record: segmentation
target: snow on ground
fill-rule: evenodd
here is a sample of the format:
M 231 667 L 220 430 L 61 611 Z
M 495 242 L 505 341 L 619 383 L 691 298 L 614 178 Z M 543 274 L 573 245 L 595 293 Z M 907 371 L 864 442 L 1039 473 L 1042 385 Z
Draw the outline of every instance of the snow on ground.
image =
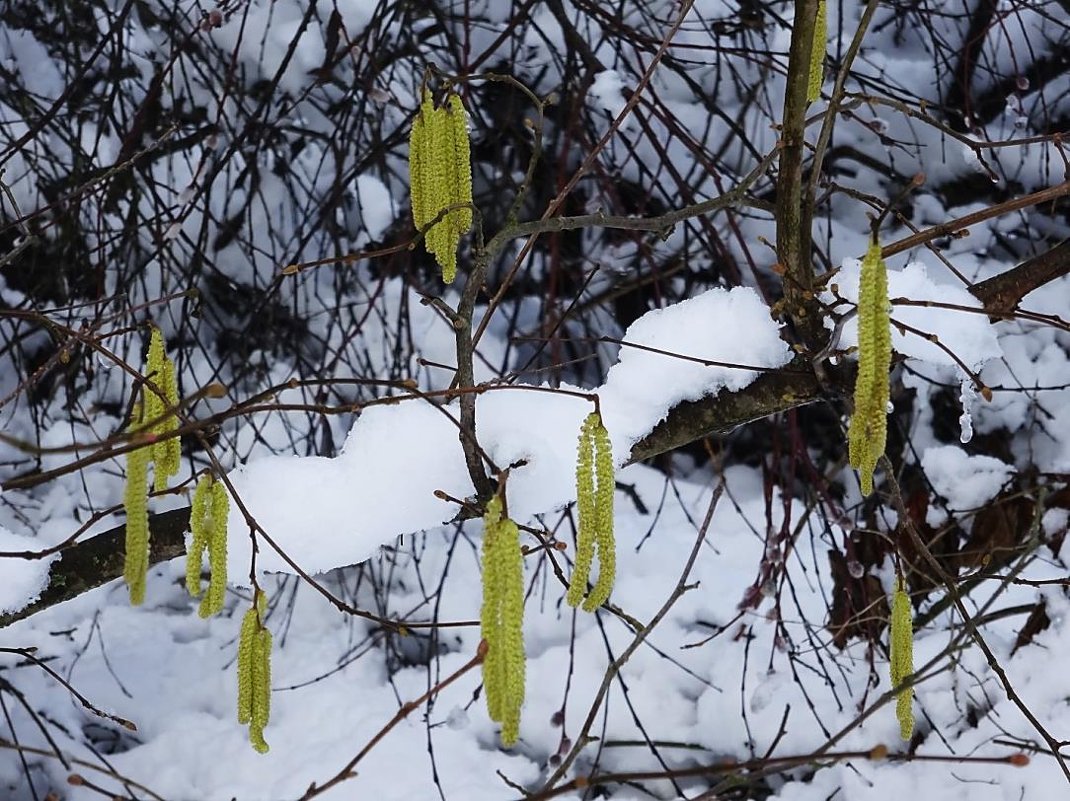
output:
M 231 592 L 225 615 L 203 622 L 181 584 L 183 567 L 178 561 L 154 569 L 145 608 L 130 609 L 117 583 L 0 631 L 3 646 L 37 642 L 43 657 L 99 707 L 136 723 L 134 733 L 85 711 L 55 680 L 14 656 L 0 656 L 0 669 L 62 727 L 56 745 L 67 758 L 84 761 L 71 769 L 106 787 L 119 787 L 96 769 L 107 765 L 166 799 L 268 801 L 298 798 L 311 782 L 324 782 L 350 760 L 399 708 L 466 662 L 476 649 L 478 629 L 467 626 L 439 630 L 438 659 L 388 672 L 388 653 L 416 655 L 429 647 L 425 632 L 415 629 L 385 649 L 374 647 L 386 634 L 373 625 L 334 613 L 320 596 L 285 576 L 265 583 L 273 605 L 267 624 L 276 634 L 269 755 L 255 754 L 235 718 L 234 637 L 248 598 Z M 767 510 L 756 471 L 733 467 L 691 578 L 699 586 L 683 595 L 648 641 L 625 666 L 591 732 L 596 736 L 578 766 L 601 748 L 602 770 L 657 770 L 659 762 L 641 742 L 648 737 L 666 766 L 687 767 L 710 758 L 805 754 L 850 722 L 888 687 L 886 660 L 856 643 L 843 652 L 816 649 L 829 635 L 802 622 L 822 619 L 828 575 L 824 551 L 791 552 L 778 614 L 772 595 L 754 610 L 738 611 L 766 547 L 764 533 L 752 528 Z M 437 797 L 432 764 L 446 799 L 519 799 L 504 781 L 535 789 L 563 735 L 575 737 L 610 660 L 631 642 L 634 632 L 610 613 L 573 615 L 542 555 L 527 557 L 528 690 L 518 747 L 502 751 L 478 693 L 479 672 L 469 673 L 386 735 L 353 777 L 323 796 L 329 799 L 428 799 Z M 657 517 L 658 537 L 645 539 L 666 486 L 664 475 L 635 465 L 621 474 L 649 510 L 644 515 L 618 494 L 619 581 L 612 599 L 638 620 L 648 621 L 673 590 L 711 496 L 710 478 L 680 483 Z M 888 764 L 855 759 L 820 770 L 811 782 L 783 784 L 776 798 L 819 801 L 840 785 L 855 799 L 889 799 L 889 792 L 939 787 L 924 798 L 995 800 L 1049 797 L 1063 780 L 1048 760 L 1037 759 L 1025 770 L 1003 765 L 957 764 L 950 784 L 944 763 Z M 919 730 L 940 727 L 943 737 L 926 737 L 918 753 L 1003 756 L 1016 750 L 993 741 L 1033 738 L 1030 727 L 1006 700 L 976 650 L 966 650 L 958 671 L 938 671 L 918 688 Z M 427 619 L 417 578 L 449 566 L 437 612 L 441 621 L 467 621 L 478 617 L 477 523 L 467 523 L 461 533 L 441 529 L 403 539 L 399 547 L 387 613 Z M 1064 598 L 1053 592 L 1053 626 L 1034 647 L 1008 657 L 1014 625 L 987 627 L 986 634 L 1032 707 L 1052 729 L 1066 731 L 1070 717 L 1048 678 L 1050 666 L 1070 657 Z M 832 750 L 867 750 L 880 743 L 902 752 L 892 706 L 885 705 Z M 921 634 L 915 647 L 918 666 L 949 645 L 941 626 Z M 975 727 L 961 726 L 963 705 L 992 704 L 993 708 Z M 35 744 L 41 738 L 20 709 L 13 710 L 18 735 Z M 99 798 L 88 787 L 69 787 L 68 801 Z M 61 786 L 68 772 L 51 759 L 47 775 Z M 20 769 L 12 760 L 0 761 L 10 782 Z M 327 577 L 326 587 L 340 592 L 345 578 Z M 643 794 L 621 789 L 615 797 L 639 799 Z M 82 737 L 87 735 L 103 756 L 92 755 Z M 367 587 L 353 599 L 370 606 Z M 663 782 L 662 797 L 674 798 L 676 790 Z M 697 795 L 701 781 L 682 785 Z

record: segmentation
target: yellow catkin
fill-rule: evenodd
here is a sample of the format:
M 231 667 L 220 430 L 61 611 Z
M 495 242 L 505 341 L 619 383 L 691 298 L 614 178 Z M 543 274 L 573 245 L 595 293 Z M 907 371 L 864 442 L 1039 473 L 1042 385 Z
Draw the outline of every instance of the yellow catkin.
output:
M 193 597 L 201 596 L 201 575 L 203 555 L 208 546 L 211 509 L 212 477 L 206 473 L 197 483 L 191 505 L 190 527 L 191 531 L 191 542 L 186 554 L 186 584 L 189 594 Z
M 912 608 L 903 577 L 897 575 L 892 605 L 890 643 L 890 677 L 893 688 L 897 687 L 914 672 L 913 663 L 913 643 Z M 915 722 L 913 710 L 913 687 L 908 687 L 899 692 L 896 701 L 896 713 L 900 728 L 900 735 L 903 740 L 911 740 Z
M 266 596 L 258 590 L 256 601 L 243 618 L 239 636 L 237 666 L 238 682 L 238 723 L 249 725 L 250 742 L 259 753 L 266 753 L 270 748 L 262 736 L 270 718 L 270 690 L 271 674 L 270 663 L 272 636 L 263 623 L 263 615 L 266 609 Z
M 819 98 L 823 81 L 824 60 L 826 53 L 827 29 L 827 5 L 826 0 L 820 0 L 818 6 L 815 22 L 809 70 L 809 77 L 807 95 L 807 102 L 811 103 Z
M 881 255 L 880 244 L 873 240 L 861 265 L 858 307 L 858 368 L 854 397 L 854 410 L 849 427 L 849 461 L 859 472 L 862 494 L 867 495 L 873 491 L 873 471 L 886 446 L 891 356 L 891 335 L 886 266 Z
M 254 605 L 245 613 L 241 625 L 238 643 L 237 667 L 238 689 L 237 711 L 238 715 L 238 723 L 244 725 L 250 723 L 252 712 L 253 680 L 252 675 L 253 652 L 256 635 L 259 623 L 257 611 Z
M 151 456 L 151 447 L 138 447 L 127 454 L 124 505 L 126 516 L 124 562 L 124 578 L 128 587 L 131 604 L 140 605 L 144 599 L 149 558 L 150 540 L 148 513 L 148 466 Z M 134 420 L 130 430 L 136 432 L 144 421 L 144 403 L 138 402 L 135 407 Z
M 270 715 L 271 656 L 272 644 L 272 636 L 269 630 L 262 626 L 258 631 L 255 642 L 256 652 L 253 668 L 254 674 L 254 691 L 252 701 L 252 713 L 250 723 L 250 740 L 255 750 L 260 753 L 268 753 L 269 746 L 264 737 L 264 731 L 269 721 Z
M 414 224 L 418 230 L 422 230 L 432 219 L 430 209 L 433 199 L 434 187 L 426 160 L 430 150 L 430 128 L 429 121 L 435 113 L 431 93 L 424 89 L 421 106 L 414 119 L 410 135 L 409 167 L 410 171 L 410 197 Z
M 598 413 L 593 411 L 583 422 L 578 441 L 576 475 L 578 524 L 577 529 L 577 551 L 566 601 L 573 607 L 582 604 L 586 611 L 593 611 L 605 603 L 611 593 L 615 578 L 615 540 L 613 530 L 613 509 L 615 484 L 613 460 L 609 437 Z M 597 551 L 599 566 L 599 577 L 584 601 L 594 556 Z
M 156 492 L 166 491 L 168 479 L 178 474 L 181 464 L 181 439 L 173 434 L 179 427 L 178 416 L 173 412 L 160 423 L 157 433 L 162 438 L 155 443 L 153 452 L 155 485 Z M 167 408 L 172 410 L 176 409 L 179 401 L 175 366 L 169 358 L 164 363 L 162 382 L 166 396 Z
M 154 488 L 157 493 L 167 489 L 168 479 L 180 472 L 181 444 L 178 436 L 170 436 L 179 426 L 175 410 L 179 402 L 175 366 L 167 355 L 161 330 L 153 326 L 151 333 L 146 368 L 147 379 L 162 393 L 162 396 L 150 387 L 145 386 L 146 418 L 151 424 L 150 431 L 159 438 L 152 446 L 152 457 L 154 464 Z
M 199 615 L 204 618 L 220 613 L 224 607 L 227 578 L 227 524 L 229 512 L 229 497 L 223 482 L 213 481 L 211 486 L 210 507 L 210 524 L 208 529 L 206 546 L 209 554 L 210 576 L 209 587 L 202 600 L 199 610 Z
M 593 432 L 595 417 L 593 413 L 586 417 L 581 426 L 577 447 L 576 478 L 578 524 L 576 533 L 577 547 L 569 588 L 566 597 L 567 603 L 573 607 L 580 606 L 587 588 L 596 545 L 594 530 L 597 509 L 595 495 L 596 488 L 594 467 L 595 451 Z
M 210 582 L 199 608 L 199 616 L 206 618 L 221 612 L 224 606 L 226 583 L 227 518 L 229 511 L 229 499 L 224 485 L 206 474 L 199 480 L 194 495 L 191 512 L 191 544 L 187 551 L 186 582 L 188 591 L 195 597 L 201 594 L 201 573 L 203 554 L 208 551 L 210 570 Z
M 583 605 L 585 611 L 592 612 L 608 600 L 614 584 L 616 568 L 614 526 L 614 505 L 615 483 L 612 451 L 608 432 L 598 417 L 593 430 L 596 487 L 595 500 L 595 536 L 599 566 L 599 577 Z
M 490 719 L 502 724 L 501 739 L 505 746 L 513 745 L 518 740 L 521 709 L 525 694 L 526 661 L 523 638 L 523 559 L 519 541 L 519 530 L 515 522 L 503 516 L 502 502 L 496 495 L 488 503 L 484 518 L 483 565 L 483 603 L 481 611 L 481 635 L 489 647 L 483 665 L 484 687 Z
M 160 329 L 152 326 L 150 336 L 150 341 L 146 359 L 145 372 L 147 379 L 165 392 L 163 385 L 163 377 L 164 365 L 167 360 L 164 342 Z M 165 397 L 146 386 L 143 388 L 144 408 L 144 419 L 148 426 L 148 430 L 155 433 L 164 415 L 166 408 Z
M 454 152 L 452 162 L 453 171 L 452 184 L 457 190 L 457 196 L 453 203 L 472 203 L 472 180 L 470 158 L 470 145 L 467 114 L 460 97 L 451 93 L 448 102 L 448 107 Z M 462 208 L 451 213 L 455 235 L 459 237 L 468 231 L 472 224 L 473 217 L 471 208 Z
M 428 252 L 434 255 L 442 270 L 443 281 L 450 284 L 456 276 L 457 252 L 460 236 L 468 230 L 472 221 L 472 183 L 470 161 L 470 144 L 467 127 L 467 117 L 460 97 L 451 93 L 443 107 L 435 108 L 430 91 L 424 89 L 421 106 L 414 120 L 410 136 L 410 193 L 414 223 L 420 231 L 433 222 L 445 208 L 468 203 L 468 208 L 454 209 L 424 232 L 424 245 Z

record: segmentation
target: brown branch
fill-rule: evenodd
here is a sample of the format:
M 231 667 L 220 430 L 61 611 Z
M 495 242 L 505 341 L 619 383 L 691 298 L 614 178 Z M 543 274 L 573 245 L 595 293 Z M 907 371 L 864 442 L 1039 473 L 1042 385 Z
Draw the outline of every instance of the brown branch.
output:
M 629 462 L 641 461 L 685 445 L 708 436 L 727 433 L 738 427 L 773 414 L 808 404 L 821 399 L 820 385 L 813 371 L 802 357 L 798 357 L 782 371 L 766 373 L 739 392 L 725 392 L 695 401 L 686 401 L 679 404 L 646 436 L 633 446 Z
M 776 192 L 776 250 L 778 261 L 783 267 L 785 309 L 803 343 L 809 346 L 818 346 L 823 328 L 813 300 L 814 272 L 811 257 L 811 222 L 813 210 L 813 198 L 807 191 L 803 176 L 808 85 L 818 0 L 798 0 L 794 5 L 794 19 L 790 47 L 781 136 L 781 146 Z
M 47 586 L 36 601 L 20 610 L 0 615 L 0 628 L 57 604 L 70 600 L 83 593 L 101 586 L 123 574 L 125 524 L 86 540 L 79 542 L 64 551 L 51 567 Z M 170 560 L 185 554 L 185 531 L 189 528 L 190 508 L 186 507 L 154 515 L 150 517 L 151 541 L 149 561 L 150 565 Z
M 630 461 L 640 461 L 710 435 L 725 432 L 768 415 L 819 400 L 821 396 L 817 380 L 801 358 L 797 358 L 787 369 L 763 375 L 745 389 L 678 405 L 652 432 L 633 447 Z M 64 550 L 61 558 L 52 565 L 48 586 L 36 602 L 16 612 L 0 615 L 0 628 L 100 586 L 122 575 L 125 525 L 121 525 L 90 539 L 79 542 Z M 188 527 L 190 508 L 186 507 L 150 516 L 151 541 L 150 566 L 185 555 L 184 534 Z
M 1070 180 L 1054 186 L 997 204 L 932 227 L 901 239 L 882 248 L 882 256 L 886 258 L 926 243 L 940 237 L 961 235 L 960 232 L 975 224 L 1042 203 L 1055 200 L 1070 193 Z
M 1016 311 L 1019 304 L 1026 295 L 1050 282 L 1070 273 L 1070 238 L 1040 255 L 1035 256 L 1007 271 L 977 284 L 970 288 L 971 293 L 981 301 L 992 317 L 1008 315 Z

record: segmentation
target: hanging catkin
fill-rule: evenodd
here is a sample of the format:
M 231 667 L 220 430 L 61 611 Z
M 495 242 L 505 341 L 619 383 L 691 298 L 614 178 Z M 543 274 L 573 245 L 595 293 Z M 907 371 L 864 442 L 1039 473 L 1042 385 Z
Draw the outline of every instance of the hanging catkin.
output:
M 433 254 L 442 270 L 443 281 L 450 284 L 456 276 L 457 250 L 460 237 L 470 228 L 472 221 L 472 184 L 467 116 L 461 98 L 451 92 L 444 106 L 436 108 L 430 91 L 424 89 L 420 108 L 414 120 L 410 136 L 409 166 L 410 170 L 410 195 L 415 228 L 424 232 L 424 243 L 428 252 Z M 459 205 L 431 226 L 427 228 L 446 208 Z
M 592 612 L 604 603 L 611 593 L 615 578 L 615 547 L 613 510 L 615 482 L 612 452 L 609 436 L 598 413 L 593 411 L 582 424 L 577 447 L 576 479 L 578 519 L 576 556 L 566 600 L 574 608 L 582 603 L 585 611 Z M 594 558 L 597 553 L 600 573 L 590 593 L 586 593 Z
M 249 738 L 254 749 L 260 753 L 265 753 L 270 749 L 263 735 L 270 718 L 270 689 L 271 675 L 270 660 L 273 636 L 263 623 L 263 616 L 266 610 L 266 597 L 262 591 L 256 590 L 256 600 L 244 616 L 240 630 L 237 663 L 238 685 L 238 723 L 249 725 Z
M 144 389 L 145 397 L 146 419 L 151 425 L 150 430 L 157 438 L 152 447 L 152 459 L 154 463 L 154 488 L 157 493 L 167 489 L 168 480 L 179 472 L 181 460 L 181 445 L 179 437 L 171 435 L 180 425 L 175 411 L 179 401 L 176 375 L 174 363 L 166 354 L 163 337 L 159 328 L 152 326 L 146 368 L 148 379 L 162 395 L 146 385 Z
M 523 638 L 523 561 L 517 524 L 504 516 L 501 499 L 495 495 L 487 504 L 484 520 L 484 535 L 482 553 L 483 602 L 481 612 L 481 635 L 489 647 L 483 663 L 483 677 L 489 717 L 502 724 L 501 739 L 504 745 L 513 745 L 518 738 L 521 707 L 524 701 L 526 662 Z
M 154 487 L 157 492 L 166 491 L 169 478 L 178 473 L 180 466 L 180 439 L 170 434 L 179 428 L 176 413 L 178 394 L 174 363 L 167 357 L 162 332 L 152 325 L 145 369 L 149 384 L 142 386 L 140 397 L 135 403 L 129 433 L 141 435 L 149 443 L 130 452 L 127 456 L 127 478 L 124 497 L 126 515 L 124 565 L 124 574 L 132 605 L 140 605 L 144 599 L 150 549 L 150 532 L 148 520 L 148 465 L 154 462 Z
M 128 452 L 126 459 L 126 482 L 124 494 L 124 505 L 126 517 L 124 559 L 124 576 L 132 605 L 140 605 L 144 599 L 150 547 L 150 537 L 148 513 L 148 467 L 151 456 L 151 447 L 147 445 Z M 137 434 L 144 422 L 145 412 L 144 403 L 139 400 L 135 406 L 130 432 Z
M 886 266 L 882 257 L 879 242 L 872 240 L 861 266 L 858 306 L 858 368 L 854 396 L 854 410 L 849 427 L 849 461 L 859 472 L 862 494 L 867 495 L 873 491 L 873 471 L 886 446 L 891 356 L 891 335 Z
M 913 645 L 912 608 L 903 577 L 897 574 L 892 604 L 890 642 L 890 678 L 893 689 L 897 687 L 914 672 L 913 663 Z M 896 713 L 900 728 L 901 739 L 910 741 L 914 726 L 913 700 L 914 692 L 912 686 L 902 689 L 898 694 L 896 700 Z
M 201 595 L 201 574 L 203 553 L 207 551 L 209 556 L 210 578 L 208 589 L 201 601 L 198 614 L 204 619 L 222 611 L 225 599 L 226 579 L 227 518 L 229 511 L 229 498 L 224 485 L 206 474 L 198 481 L 191 507 L 191 544 L 187 551 L 186 576 L 187 589 L 194 598 Z

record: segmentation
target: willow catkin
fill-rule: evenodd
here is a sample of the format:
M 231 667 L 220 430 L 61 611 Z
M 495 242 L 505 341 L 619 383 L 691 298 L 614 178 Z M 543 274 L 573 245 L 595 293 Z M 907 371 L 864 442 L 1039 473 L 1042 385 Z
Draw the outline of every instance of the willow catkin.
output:
M 615 485 L 613 460 L 609 435 L 598 413 L 593 411 L 582 424 L 577 447 L 576 479 L 578 520 L 576 555 L 566 601 L 574 608 L 582 603 L 585 611 L 593 611 L 602 605 L 611 593 L 615 578 L 615 540 L 613 530 L 613 509 Z M 586 593 L 593 561 L 597 552 L 600 573 L 590 593 Z
M 126 516 L 125 533 L 124 566 L 123 574 L 128 588 L 131 605 L 140 605 L 144 599 L 149 559 L 150 535 L 148 512 L 148 465 L 151 458 L 151 447 L 147 445 L 128 452 L 126 460 L 126 483 L 124 493 L 124 505 Z M 138 432 L 144 422 L 145 412 L 144 402 L 139 401 L 135 408 L 131 432 Z
M 890 678 L 893 689 L 897 688 L 902 682 L 914 672 L 913 663 L 913 645 L 912 608 L 903 577 L 899 575 L 896 579 L 892 605 L 890 641 Z M 911 740 L 915 721 L 913 710 L 913 701 L 914 691 L 912 686 L 900 690 L 896 699 L 896 713 L 900 728 L 900 735 L 903 740 Z
M 243 725 L 248 723 L 250 741 L 256 751 L 265 753 L 270 749 L 263 735 L 270 718 L 270 689 L 271 673 L 270 662 L 272 637 L 269 631 L 263 624 L 263 615 L 266 609 L 266 597 L 262 591 L 256 591 L 256 600 L 243 617 L 239 636 L 237 664 L 238 686 L 238 722 Z
M 457 250 L 460 238 L 472 224 L 472 183 L 470 161 L 470 146 L 466 113 L 459 97 L 451 92 L 444 106 L 436 108 L 430 91 L 424 89 L 420 108 L 414 120 L 410 135 L 409 165 L 410 169 L 410 193 L 414 225 L 424 233 L 424 244 L 427 251 L 435 256 L 445 282 L 450 284 L 456 276 Z M 452 206 L 463 206 L 454 209 L 435 222 L 443 210 Z
M 482 557 L 483 602 L 481 612 L 481 635 L 489 647 L 483 663 L 483 677 L 489 717 L 502 724 L 501 739 L 505 746 L 515 744 L 519 734 L 520 714 L 525 694 L 526 661 L 523 638 L 523 561 L 517 524 L 504 516 L 501 499 L 495 495 L 488 503 L 484 517 L 484 535 Z
M 826 0 L 819 0 L 814 27 L 814 35 L 812 43 L 807 94 L 807 102 L 811 103 L 819 98 L 823 81 L 824 60 L 826 53 L 827 29 L 827 5 Z
M 886 446 L 891 356 L 891 336 L 886 264 L 882 258 L 880 244 L 873 239 L 862 262 L 860 278 L 858 306 L 858 367 L 854 396 L 854 410 L 849 427 L 849 461 L 859 472 L 862 494 L 867 495 L 873 491 L 873 475 L 876 465 Z

